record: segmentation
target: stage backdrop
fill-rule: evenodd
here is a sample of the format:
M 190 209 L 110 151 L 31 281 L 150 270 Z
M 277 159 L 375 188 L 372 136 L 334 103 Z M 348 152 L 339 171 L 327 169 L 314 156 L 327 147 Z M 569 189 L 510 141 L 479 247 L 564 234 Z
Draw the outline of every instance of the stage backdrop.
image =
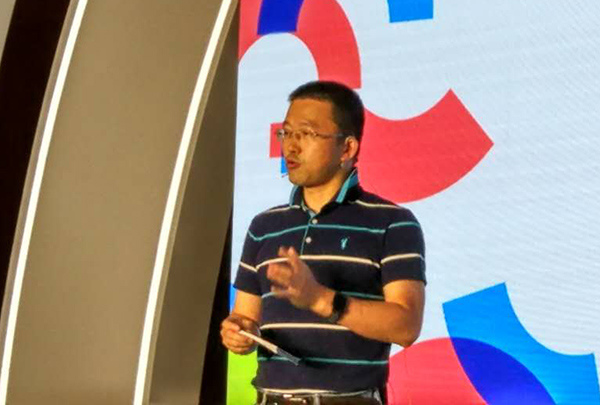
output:
M 412 209 L 422 224 L 427 246 L 427 298 L 424 327 L 419 341 L 407 350 L 393 347 L 388 388 L 390 404 L 433 404 L 523 403 L 600 404 L 597 356 L 600 352 L 600 83 L 600 3 L 592 1 L 535 0 L 440 1 L 428 0 L 242 0 L 239 59 L 239 82 L 232 267 L 236 269 L 246 230 L 253 216 L 271 206 L 286 202 L 291 189 L 273 132 L 286 113 L 286 97 L 298 84 L 317 79 L 339 80 L 357 90 L 363 99 L 368 113 L 358 172 L 364 187 Z M 230 361 L 229 404 L 251 403 L 254 395 L 249 382 L 256 368 L 255 356 L 231 356 Z

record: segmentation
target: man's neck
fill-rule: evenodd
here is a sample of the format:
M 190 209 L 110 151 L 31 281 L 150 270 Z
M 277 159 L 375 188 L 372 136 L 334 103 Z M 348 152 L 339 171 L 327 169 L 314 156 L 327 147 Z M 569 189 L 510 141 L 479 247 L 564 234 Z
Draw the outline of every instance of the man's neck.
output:
M 305 204 L 315 213 L 319 213 L 324 206 L 336 195 L 352 171 L 340 171 L 327 183 L 322 185 L 311 187 L 303 187 L 303 196 Z

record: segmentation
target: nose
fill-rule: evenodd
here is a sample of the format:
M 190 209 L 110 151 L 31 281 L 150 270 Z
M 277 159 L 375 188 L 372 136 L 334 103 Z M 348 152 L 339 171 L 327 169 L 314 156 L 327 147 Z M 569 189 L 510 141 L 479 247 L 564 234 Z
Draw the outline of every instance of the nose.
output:
M 296 153 L 300 152 L 301 148 L 301 144 L 299 135 L 293 134 L 290 138 L 286 139 L 286 141 L 282 143 L 282 148 L 284 155 L 285 156 L 286 156 L 290 153 Z

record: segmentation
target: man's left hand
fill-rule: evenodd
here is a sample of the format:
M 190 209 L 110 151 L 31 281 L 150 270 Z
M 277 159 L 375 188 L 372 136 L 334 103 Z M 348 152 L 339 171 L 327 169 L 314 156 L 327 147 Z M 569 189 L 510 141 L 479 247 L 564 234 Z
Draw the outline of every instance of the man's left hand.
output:
M 267 278 L 273 282 L 271 290 L 277 297 L 288 299 L 295 307 L 310 309 L 317 313 L 323 312 L 322 316 L 327 316 L 327 301 L 331 299 L 330 296 L 333 292 L 316 281 L 311 270 L 305 262 L 301 260 L 298 254 L 293 247 L 288 248 L 280 247 L 278 253 L 279 257 L 287 260 L 269 264 L 267 271 Z

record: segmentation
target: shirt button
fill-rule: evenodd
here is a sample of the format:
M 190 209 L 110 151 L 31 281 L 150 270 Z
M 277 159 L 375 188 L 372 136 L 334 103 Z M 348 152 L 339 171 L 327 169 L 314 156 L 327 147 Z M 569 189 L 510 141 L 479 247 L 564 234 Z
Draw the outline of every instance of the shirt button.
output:
M 317 224 L 318 222 L 319 221 L 315 218 L 316 219 L 312 219 L 311 223 L 313 224 Z
M 305 241 L 308 245 L 309 244 L 312 242 L 312 238 L 310 236 L 306 238 Z

